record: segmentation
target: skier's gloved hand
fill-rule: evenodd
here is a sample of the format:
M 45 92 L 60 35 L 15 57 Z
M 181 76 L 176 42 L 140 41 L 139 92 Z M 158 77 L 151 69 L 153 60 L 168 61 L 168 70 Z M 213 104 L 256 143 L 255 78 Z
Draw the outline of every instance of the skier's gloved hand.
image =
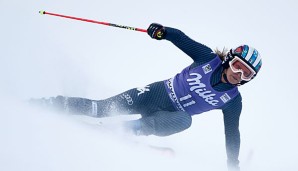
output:
M 227 163 L 228 169 L 228 171 L 240 171 L 239 163 L 238 159 L 237 161 L 229 161 L 229 159 Z
M 166 35 L 166 32 L 165 27 L 160 24 L 156 23 L 153 23 L 148 27 L 147 32 L 148 34 L 151 38 L 159 40 L 164 39 Z

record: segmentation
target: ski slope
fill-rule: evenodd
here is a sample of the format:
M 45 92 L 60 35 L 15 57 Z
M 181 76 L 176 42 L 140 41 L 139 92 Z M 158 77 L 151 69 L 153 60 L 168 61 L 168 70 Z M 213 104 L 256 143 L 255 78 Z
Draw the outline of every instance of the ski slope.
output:
M 80 116 L 68 115 L 46 111 L 39 108 L 33 107 L 22 102 L 11 101 L 3 102 L 6 106 L 2 112 L 6 114 L 2 116 L 1 122 L 1 140 L 0 144 L 1 150 L 1 170 L 86 170 L 119 170 L 121 169 L 138 170 L 143 166 L 142 170 L 174 170 L 191 169 L 195 164 L 189 159 L 189 154 L 194 151 L 189 147 L 185 147 L 178 145 L 186 135 L 173 136 L 169 138 L 160 138 L 152 136 L 146 137 L 136 137 L 123 132 L 119 129 L 109 130 L 100 126 L 99 119 Z M 203 156 L 198 155 L 198 159 L 202 161 L 198 168 L 209 170 L 216 168 Z M 119 122 L 125 120 L 131 119 L 136 117 L 123 117 L 113 117 Z M 159 151 L 158 147 L 164 147 L 172 150 L 170 151 Z M 109 118 L 104 121 L 106 123 L 118 123 Z M 221 149 L 221 155 L 217 151 L 217 155 L 224 157 L 224 150 Z M 182 141 L 191 146 L 193 144 Z M 224 162 L 220 162 L 224 168 Z

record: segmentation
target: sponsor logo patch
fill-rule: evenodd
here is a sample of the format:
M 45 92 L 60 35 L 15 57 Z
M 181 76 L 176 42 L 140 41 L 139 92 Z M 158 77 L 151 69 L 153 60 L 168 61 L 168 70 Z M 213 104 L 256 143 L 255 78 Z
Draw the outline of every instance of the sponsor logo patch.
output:
M 231 101 L 231 97 L 226 93 L 219 98 L 225 103 L 229 101 L 230 99 Z
M 204 65 L 202 68 L 205 74 L 207 74 L 211 72 L 212 70 L 212 68 L 210 64 L 206 64 L 208 65 Z

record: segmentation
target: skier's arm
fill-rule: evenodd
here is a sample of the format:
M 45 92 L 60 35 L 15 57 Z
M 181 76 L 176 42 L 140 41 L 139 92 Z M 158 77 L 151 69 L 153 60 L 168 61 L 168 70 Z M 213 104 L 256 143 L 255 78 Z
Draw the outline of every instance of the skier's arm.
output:
M 159 40 L 165 39 L 172 42 L 174 45 L 184 52 L 193 59 L 196 63 L 201 64 L 205 63 L 211 60 L 216 56 L 210 48 L 200 43 L 193 40 L 186 35 L 181 31 L 177 29 L 168 27 L 165 27 L 161 25 L 156 23 L 153 23 L 148 27 L 147 32 L 148 34 L 151 38 Z
M 223 110 L 224 118 L 225 133 L 226 143 L 226 148 L 228 160 L 227 162 L 228 166 L 231 170 L 239 170 L 239 160 L 238 160 L 240 145 L 240 137 L 239 124 L 239 120 L 242 108 L 242 99 L 240 93 L 237 97 L 227 104 Z
M 185 53 L 190 57 L 196 62 L 200 64 L 206 63 L 207 62 L 211 60 L 216 56 L 210 48 L 198 42 L 197 42 L 190 38 L 181 31 L 177 29 L 168 27 L 165 27 L 166 32 L 165 39 L 172 42 L 173 44 Z

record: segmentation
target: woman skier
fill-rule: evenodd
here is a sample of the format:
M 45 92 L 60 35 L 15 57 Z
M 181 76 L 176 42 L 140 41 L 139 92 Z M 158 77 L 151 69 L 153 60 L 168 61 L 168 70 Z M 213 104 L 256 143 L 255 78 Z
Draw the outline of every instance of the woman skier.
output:
M 256 76 L 260 69 L 262 64 L 261 57 L 257 50 L 250 46 L 246 45 L 242 45 L 227 52 L 216 50 L 214 52 L 208 47 L 191 39 L 181 31 L 177 29 L 163 26 L 157 23 L 153 23 L 148 27 L 147 32 L 151 38 L 159 40 L 165 39 L 171 42 L 177 47 L 193 59 L 194 62 L 172 78 L 150 84 L 141 88 L 134 88 L 104 100 L 93 100 L 84 98 L 59 96 L 46 99 L 41 99 L 42 102 L 68 112 L 83 114 L 95 117 L 107 117 L 114 113 L 129 114 L 140 114 L 142 117 L 136 120 L 128 121 L 124 124 L 126 129 L 129 129 L 137 135 L 145 135 L 168 136 L 183 131 L 191 126 L 193 116 L 199 114 L 215 109 L 222 110 L 224 120 L 227 160 L 229 170 L 239 170 L 239 160 L 238 160 L 240 145 L 239 118 L 242 110 L 242 97 L 237 87 L 250 81 Z

